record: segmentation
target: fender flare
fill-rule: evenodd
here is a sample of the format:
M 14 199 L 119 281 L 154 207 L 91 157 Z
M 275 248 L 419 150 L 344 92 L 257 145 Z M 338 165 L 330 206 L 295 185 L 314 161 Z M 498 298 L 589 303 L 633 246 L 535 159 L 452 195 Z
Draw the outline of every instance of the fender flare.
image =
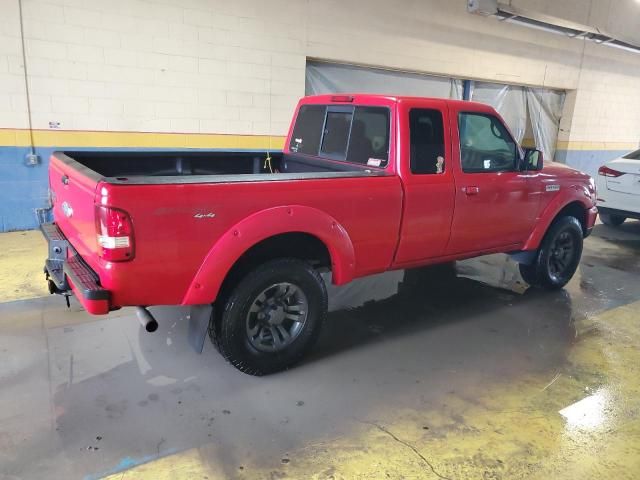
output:
M 548 229 L 561 210 L 570 204 L 578 201 L 587 212 L 592 207 L 590 200 L 590 195 L 587 188 L 579 185 L 573 185 L 565 189 L 551 201 L 540 215 L 536 223 L 536 226 L 524 245 L 523 250 L 525 251 L 538 249 Z
M 212 303 L 216 298 L 225 278 L 238 259 L 248 250 L 262 241 L 277 235 L 289 233 L 305 233 L 317 237 L 327 248 L 331 259 L 333 283 L 338 285 L 347 283 L 354 278 L 355 266 L 355 254 L 353 245 L 345 228 L 328 214 L 312 207 L 293 205 L 275 207 L 257 212 L 245 218 L 222 234 L 209 251 L 183 298 L 182 305 L 206 304 Z

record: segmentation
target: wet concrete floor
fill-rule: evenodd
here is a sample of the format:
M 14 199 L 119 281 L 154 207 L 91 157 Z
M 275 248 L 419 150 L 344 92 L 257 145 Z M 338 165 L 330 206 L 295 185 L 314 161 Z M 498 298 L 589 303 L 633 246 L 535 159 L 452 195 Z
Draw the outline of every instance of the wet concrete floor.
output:
M 161 326 L 155 334 L 144 333 L 128 308 L 103 318 L 88 316 L 75 304 L 69 312 L 59 297 L 0 303 L 0 479 L 79 478 L 202 478 L 375 479 L 379 478 L 504 479 L 640 478 L 640 222 L 629 222 L 615 229 L 600 225 L 586 242 L 580 271 L 565 290 L 551 293 L 526 289 L 513 262 L 501 255 L 459 262 L 455 271 L 445 267 L 403 273 L 399 292 L 389 298 L 333 311 L 318 346 L 300 367 L 261 379 L 244 375 L 227 365 L 207 341 L 203 355 L 193 354 L 186 342 L 185 310 L 176 308 L 155 309 Z

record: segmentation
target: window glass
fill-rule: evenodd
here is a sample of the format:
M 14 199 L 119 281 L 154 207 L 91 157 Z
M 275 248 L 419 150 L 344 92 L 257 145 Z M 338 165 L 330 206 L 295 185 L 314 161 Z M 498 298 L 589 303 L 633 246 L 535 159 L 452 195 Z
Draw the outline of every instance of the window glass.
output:
M 329 105 L 302 105 L 300 109 L 294 127 L 289 147 L 291 152 L 332 158 L 375 167 L 384 167 L 388 163 L 390 135 L 390 116 L 389 109 L 384 107 L 352 107 Z
M 463 171 L 467 173 L 477 173 L 511 171 L 515 170 L 518 150 L 517 145 L 501 122 L 495 117 L 490 115 L 470 113 L 460 113 L 459 118 L 459 124 L 461 159 Z
M 322 142 L 321 152 L 328 155 L 333 156 L 344 157 L 346 153 L 352 116 L 353 112 L 341 112 L 329 111 L 327 113 L 324 132 L 324 136 Z
M 325 116 L 326 106 L 322 105 L 304 105 L 300 107 L 294 128 L 289 148 L 291 152 L 313 155 L 318 154 Z
M 623 158 L 628 159 L 636 160 L 640 160 L 640 150 L 638 150 L 624 156 Z
M 380 107 L 356 107 L 353 122 L 349 143 L 347 161 L 372 166 L 385 166 L 388 160 L 389 140 L 389 109 Z
M 415 174 L 440 174 L 444 172 L 445 165 L 444 152 L 444 135 L 443 120 L 441 112 L 437 110 L 427 109 L 412 109 L 409 114 L 410 126 L 410 162 L 411 172 Z

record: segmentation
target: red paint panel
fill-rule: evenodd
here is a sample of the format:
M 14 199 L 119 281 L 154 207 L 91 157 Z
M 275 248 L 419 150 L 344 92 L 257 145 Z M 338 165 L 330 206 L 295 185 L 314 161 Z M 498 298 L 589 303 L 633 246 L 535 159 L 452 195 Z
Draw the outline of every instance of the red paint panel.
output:
M 537 183 L 530 180 L 531 172 L 467 173 L 462 170 L 458 117 L 461 112 L 475 112 L 493 115 L 502 121 L 499 115 L 489 106 L 469 102 L 465 103 L 450 103 L 449 111 L 450 131 L 455 181 L 455 210 L 451 227 L 451 235 L 446 254 L 453 255 L 502 247 L 522 245 L 528 237 L 534 225 L 539 199 Z
M 448 111 L 446 101 L 433 99 L 413 99 L 406 101 L 400 99 L 398 108 L 399 142 L 399 171 L 403 180 L 404 192 L 404 206 L 403 219 L 395 262 L 397 266 L 443 255 L 450 236 L 450 229 L 454 206 L 454 179 L 451 146 L 446 125 L 448 125 Z M 414 108 L 439 110 L 442 114 L 445 127 L 444 172 L 440 174 L 412 174 L 410 167 L 410 136 L 409 111 Z
M 218 184 L 118 185 L 100 184 L 101 204 L 123 209 L 131 216 L 136 238 L 136 257 L 133 261 L 116 263 L 102 262 L 95 269 L 100 277 L 102 286 L 112 292 L 114 305 L 132 305 L 180 304 L 207 257 L 210 264 L 231 265 L 237 257 L 236 249 L 218 249 L 210 256 L 212 249 L 221 238 L 237 229 L 242 235 L 241 246 L 248 248 L 264 235 L 260 232 L 284 233 L 292 228 L 285 220 L 276 221 L 269 215 L 259 216 L 260 212 L 279 207 L 303 207 L 324 213 L 326 226 L 319 225 L 318 217 L 296 213 L 295 229 L 317 235 L 321 239 L 332 235 L 317 232 L 328 226 L 329 219 L 334 219 L 353 245 L 355 260 L 352 274 L 345 274 L 347 278 L 386 270 L 390 266 L 396 245 L 401 213 L 402 192 L 399 178 L 395 176 L 381 177 L 320 179 L 314 180 Z M 259 215 L 248 233 L 236 227 L 250 217 Z M 334 248 L 339 255 L 342 251 L 338 245 L 328 244 L 329 250 Z M 223 278 L 211 278 L 206 281 L 217 285 Z M 213 301 L 217 292 L 214 288 L 208 301 Z M 339 265 L 344 261 L 339 256 L 335 260 Z M 224 269 L 213 269 L 218 276 Z

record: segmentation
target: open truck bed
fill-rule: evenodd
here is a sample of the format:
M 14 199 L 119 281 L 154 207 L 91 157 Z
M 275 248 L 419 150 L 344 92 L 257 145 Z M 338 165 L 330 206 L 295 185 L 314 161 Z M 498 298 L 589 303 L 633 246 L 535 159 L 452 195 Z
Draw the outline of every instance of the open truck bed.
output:
M 299 212 L 299 225 L 286 227 L 287 222 L 276 219 L 264 220 L 263 232 L 307 231 L 303 223 L 313 222 L 313 212 L 304 214 L 303 210 L 330 212 L 332 216 L 345 219 L 354 232 L 354 248 L 365 248 L 379 218 L 385 218 L 380 237 L 371 242 L 380 246 L 380 252 L 359 263 L 364 270 L 372 270 L 390 264 L 395 246 L 401 211 L 401 192 L 399 178 L 385 170 L 322 160 L 279 155 L 271 156 L 271 167 L 265 162 L 266 154 L 240 154 L 229 152 L 74 152 L 54 152 L 51 159 L 50 180 L 56 224 L 72 247 L 70 255 L 76 256 L 94 272 L 101 288 L 110 292 L 108 301 L 84 301 L 83 306 L 93 313 L 105 313 L 110 309 L 132 304 L 163 305 L 203 303 L 208 291 L 192 286 L 206 256 L 217 255 L 217 265 L 222 266 L 229 252 L 216 251 L 215 244 L 233 233 L 228 231 L 230 227 L 260 211 L 291 205 L 284 211 Z M 105 246 L 120 244 L 126 235 L 108 235 L 103 231 L 126 220 L 131 231 L 127 241 L 130 251 L 115 260 L 104 255 Z M 240 246 L 251 242 L 251 236 L 243 236 L 234 243 Z M 140 296 L 142 283 L 148 286 Z M 194 292 L 204 299 L 191 298 Z M 369 215 L 376 208 L 378 217 Z M 357 267 L 352 260 L 350 270 Z
M 183 151 L 171 152 L 114 152 L 67 151 L 53 153 L 54 158 L 95 181 L 118 184 L 216 183 L 295 180 L 300 179 L 347 177 L 385 175 L 384 171 L 369 168 L 363 165 L 351 164 L 306 158 L 301 156 L 276 154 L 266 152 L 256 153 Z

